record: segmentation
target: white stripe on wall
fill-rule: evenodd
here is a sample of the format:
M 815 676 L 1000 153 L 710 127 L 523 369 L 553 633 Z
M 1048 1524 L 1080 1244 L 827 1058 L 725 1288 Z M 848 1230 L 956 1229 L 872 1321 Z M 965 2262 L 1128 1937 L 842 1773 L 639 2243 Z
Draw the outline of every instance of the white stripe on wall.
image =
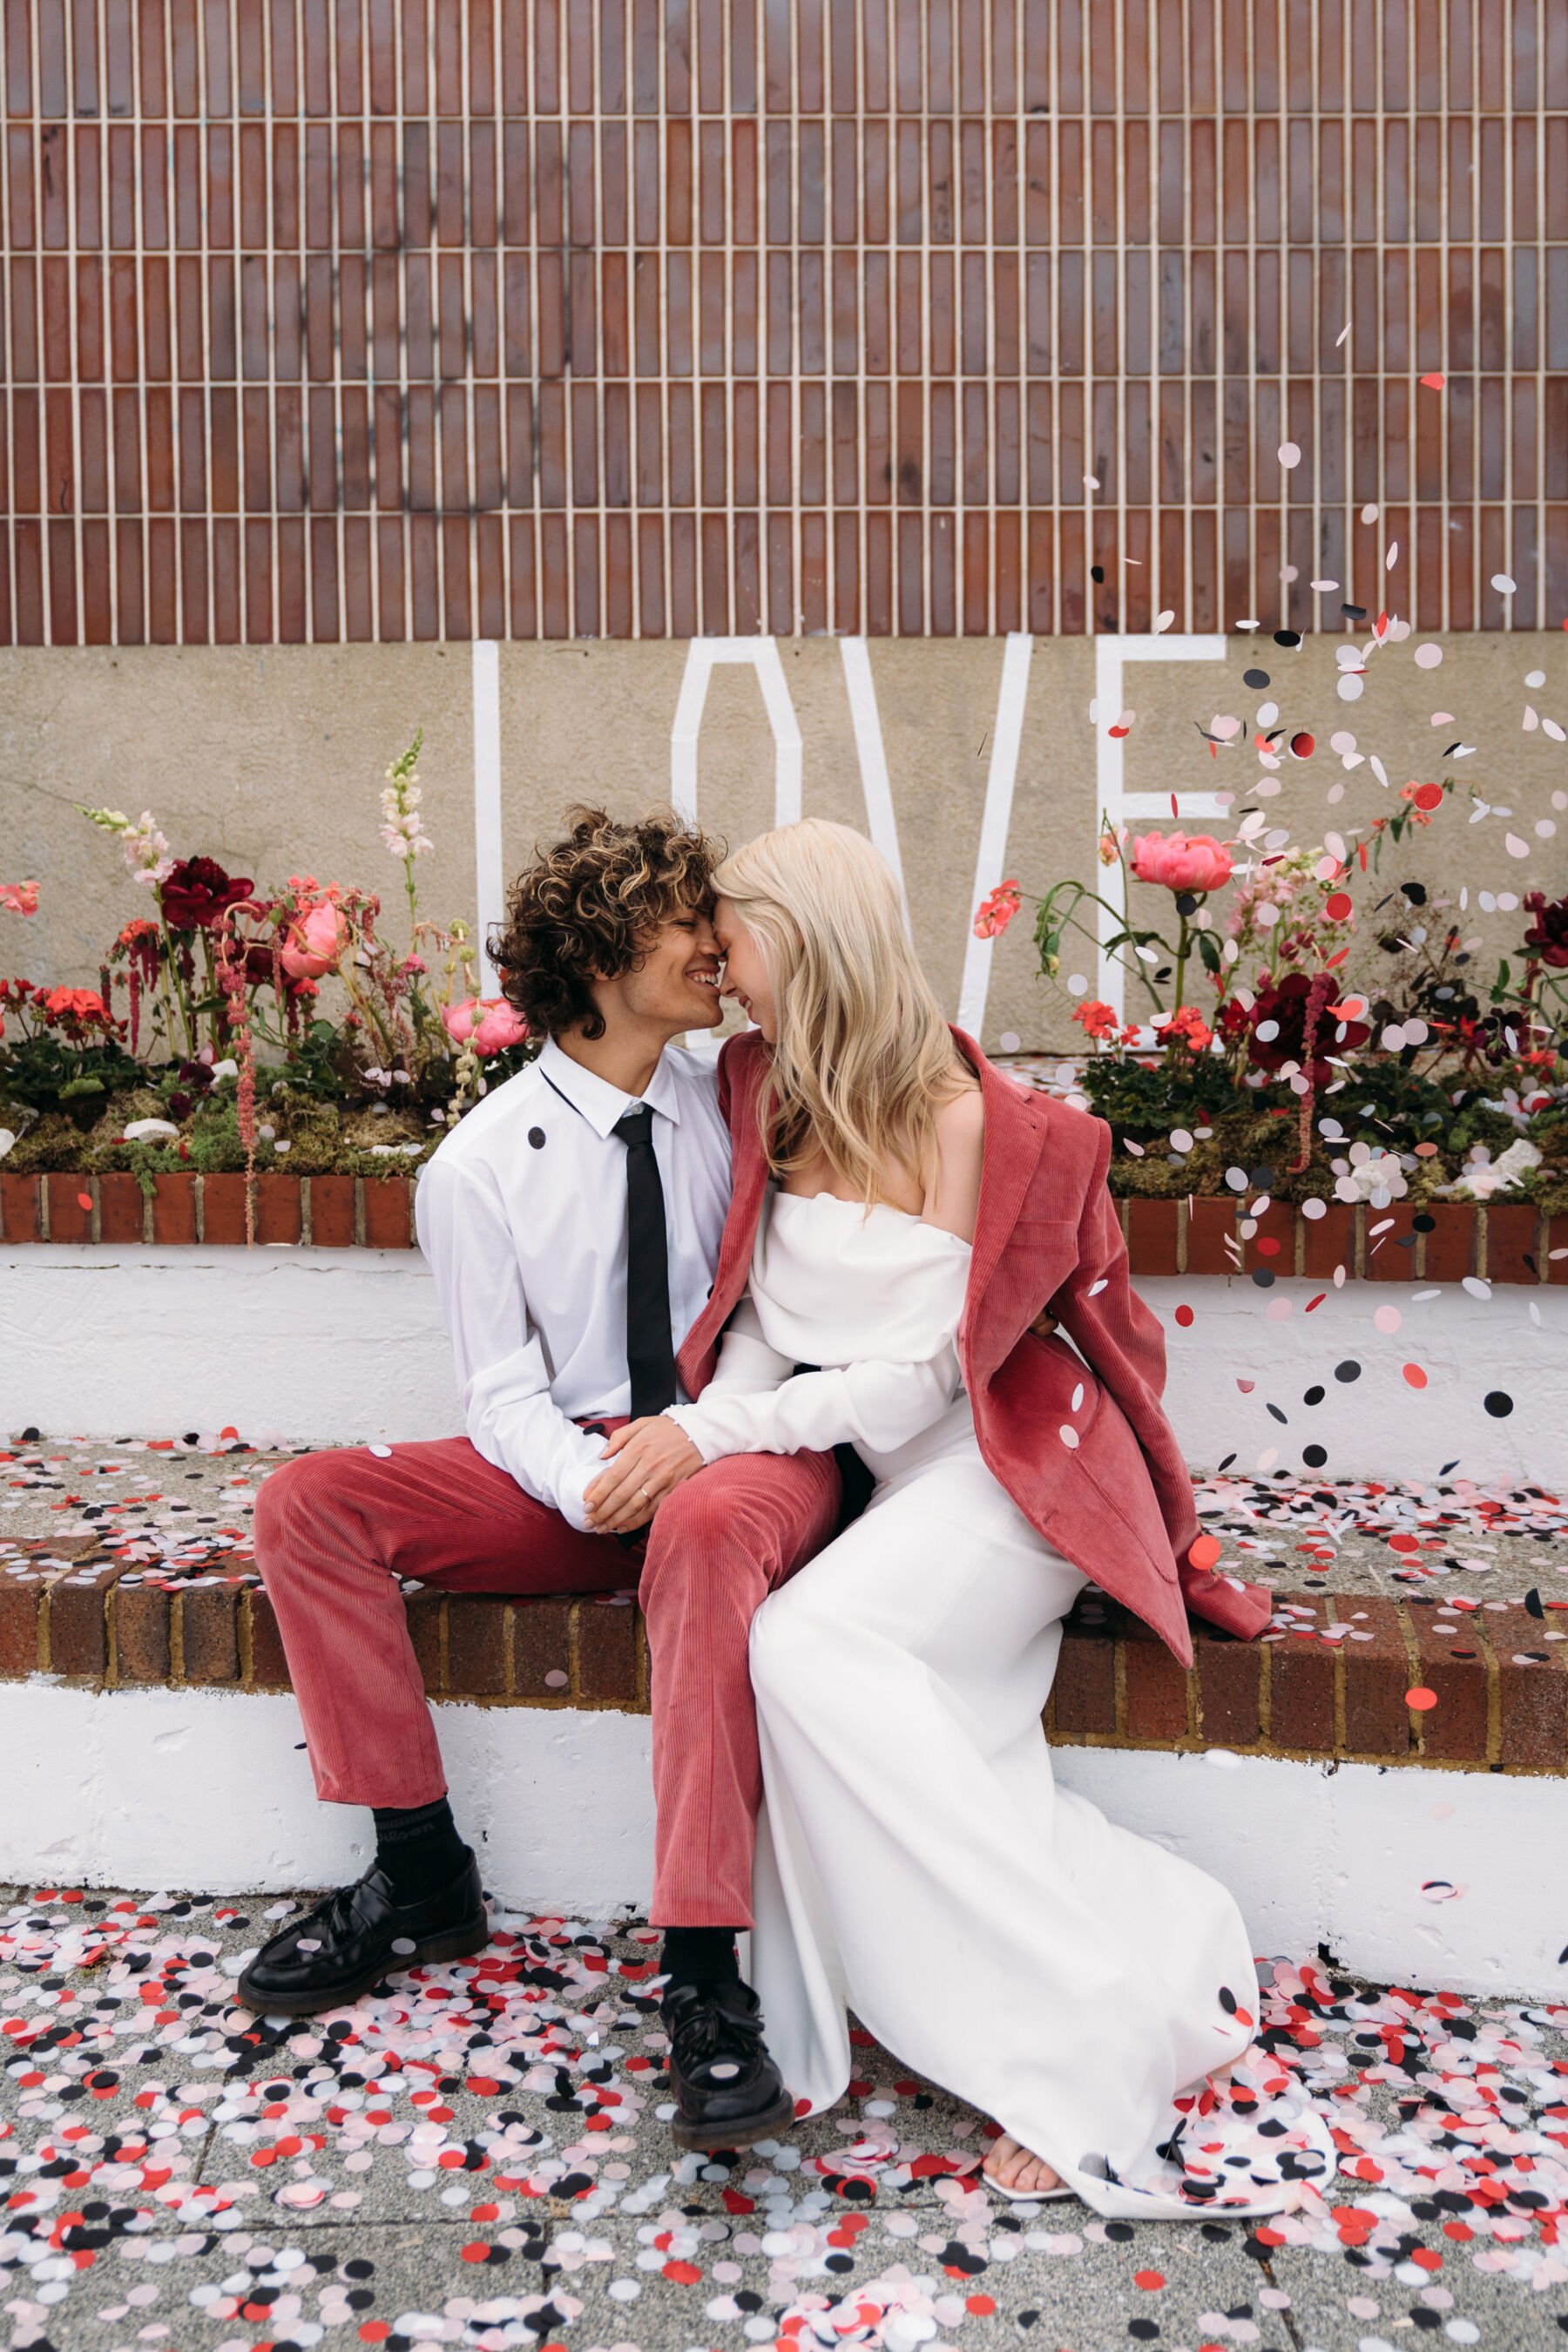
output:
M 906 931 L 910 927 L 896 818 L 868 650 L 864 636 L 845 636 L 838 641 L 857 751 L 870 838 L 896 876 L 904 906 Z
M 973 916 L 989 891 L 1002 879 L 1014 797 L 1033 640 L 1028 634 L 1009 633 L 1006 638 L 973 892 L 971 897 L 957 1026 L 977 1040 L 981 1038 L 988 992 L 994 941 L 973 937 Z
M 691 638 L 671 732 L 671 800 L 678 814 L 687 824 L 698 821 L 698 745 L 710 674 L 716 664 L 744 664 L 754 667 L 774 742 L 775 772 L 775 826 L 798 822 L 802 813 L 803 741 L 774 638 L 769 637 Z

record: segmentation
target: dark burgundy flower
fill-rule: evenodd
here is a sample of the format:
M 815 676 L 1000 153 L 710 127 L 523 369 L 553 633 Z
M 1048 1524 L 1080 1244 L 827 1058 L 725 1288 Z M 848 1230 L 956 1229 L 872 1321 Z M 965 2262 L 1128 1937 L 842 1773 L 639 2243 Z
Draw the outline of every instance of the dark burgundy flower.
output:
M 250 877 L 231 877 L 215 860 L 203 856 L 177 861 L 162 887 L 162 905 L 170 928 L 184 931 L 214 926 L 227 907 L 249 897 L 254 887 Z
M 1523 944 L 1534 958 L 1554 969 L 1568 969 L 1568 897 L 1549 904 L 1541 890 L 1526 894 L 1523 903 L 1525 911 L 1534 918 L 1531 927 L 1524 932 Z
M 1287 1061 L 1294 1061 L 1314 1086 L 1327 1085 L 1333 1072 L 1322 1055 L 1330 1051 L 1341 1054 L 1365 1042 L 1371 1032 L 1366 1023 L 1346 1019 L 1337 1010 L 1337 988 L 1326 974 L 1314 979 L 1299 971 L 1258 993 L 1250 1018 L 1249 1059 L 1265 1069 L 1279 1070 Z M 1309 1067 L 1304 1059 L 1308 1002 L 1315 987 L 1319 1009 L 1313 1036 L 1313 1057 Z

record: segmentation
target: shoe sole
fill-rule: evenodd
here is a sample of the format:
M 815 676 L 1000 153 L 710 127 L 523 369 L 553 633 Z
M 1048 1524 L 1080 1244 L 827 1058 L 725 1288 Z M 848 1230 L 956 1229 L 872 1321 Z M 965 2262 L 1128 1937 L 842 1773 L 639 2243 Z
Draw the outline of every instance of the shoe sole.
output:
M 750 2118 L 731 2120 L 722 2124 L 707 2126 L 689 2123 L 678 2111 L 669 2126 L 675 2145 L 685 2152 L 709 2152 L 746 2148 L 758 2140 L 769 2137 L 795 2122 L 795 2104 L 786 2092 L 771 2108 Z
M 442 1963 L 476 1955 L 487 1948 L 490 1938 L 488 1921 L 477 1927 L 422 1942 L 409 1954 L 392 1954 L 359 1977 L 330 1990 L 276 1996 L 247 1990 L 243 1976 L 237 1986 L 237 2000 L 256 2015 L 311 2016 L 353 2001 L 380 1980 L 425 1962 Z

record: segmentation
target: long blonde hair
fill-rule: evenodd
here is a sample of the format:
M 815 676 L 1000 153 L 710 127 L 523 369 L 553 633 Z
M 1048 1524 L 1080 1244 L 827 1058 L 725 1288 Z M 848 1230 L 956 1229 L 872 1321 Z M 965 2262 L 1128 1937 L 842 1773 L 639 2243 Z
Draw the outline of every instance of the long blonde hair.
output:
M 713 874 L 714 893 L 729 901 L 757 942 L 772 987 L 778 1032 L 768 1079 L 759 1093 L 759 1118 L 770 1166 L 781 1177 L 806 1166 L 819 1150 L 838 1176 L 870 1204 L 881 1196 L 883 1169 L 890 1160 L 923 1186 L 934 1163 L 934 1108 L 964 1084 L 945 1020 L 907 937 L 900 890 L 890 867 L 868 840 L 845 824 L 810 818 L 761 835 L 724 861 Z

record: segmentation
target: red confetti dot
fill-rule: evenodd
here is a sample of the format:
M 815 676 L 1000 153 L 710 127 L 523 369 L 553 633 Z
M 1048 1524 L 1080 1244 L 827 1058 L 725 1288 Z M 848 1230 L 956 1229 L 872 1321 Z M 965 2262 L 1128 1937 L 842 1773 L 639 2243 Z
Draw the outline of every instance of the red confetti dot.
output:
M 1418 1540 L 1413 1534 L 1396 1533 L 1391 1535 L 1388 1538 L 1389 1547 L 1397 1551 L 1412 1553 L 1418 1549 Z
M 1174 1310 L 1174 1318 L 1177 1324 L 1183 1328 L 1188 1328 L 1193 1324 L 1194 1318 L 1194 1310 L 1189 1306 L 1184 1304 L 1177 1307 Z
M 494 2202 L 477 2205 L 471 2211 L 470 2220 L 476 2222 L 490 2222 L 499 2219 L 500 2208 Z
M 1444 390 L 1446 379 L 1441 373 L 1433 373 L 1422 375 L 1420 382 L 1423 386 L 1436 391 Z
M 463 2246 L 460 2251 L 462 2259 L 470 2263 L 482 2263 L 488 2261 L 490 2248 L 485 2242 L 476 2241 Z
M 1289 748 L 1293 755 L 1303 760 L 1310 757 L 1315 750 L 1315 740 L 1310 732 L 1302 730 L 1296 733 L 1290 738 Z
M 1425 1389 L 1428 1383 L 1428 1374 L 1419 1366 L 1413 1363 L 1407 1363 L 1402 1367 L 1404 1380 L 1413 1388 L 1418 1390 Z
M 1211 1569 L 1220 1557 L 1222 1549 L 1219 1539 L 1211 1534 L 1198 1537 L 1189 1549 L 1187 1555 L 1189 1564 L 1196 1570 Z
M 392 2332 L 390 2323 L 383 2320 L 373 2320 L 362 2323 L 358 2330 L 359 2340 L 367 2343 L 382 2343 Z
M 1324 911 L 1331 920 L 1342 921 L 1349 919 L 1353 910 L 1353 901 L 1348 893 L 1337 891 L 1331 894 L 1325 902 Z
M 1414 805 L 1422 811 L 1431 811 L 1441 804 L 1443 793 L 1441 785 L 1436 782 L 1425 782 L 1418 786 L 1413 796 Z
M 1426 2248 L 1414 2249 L 1409 2258 L 1418 2266 L 1435 2272 L 1442 2267 L 1442 2256 L 1434 2250 Z
M 77 1195 L 78 1205 L 89 1214 L 92 1207 L 92 1201 L 89 1193 L 83 1192 Z
M 1472 2239 L 1474 2232 L 1468 2225 L 1457 2220 L 1445 2222 L 1442 2226 L 1444 2234 L 1453 2241 L 1462 2242 Z M 1568 627 L 1568 622 L 1563 625 Z
M 664 2263 L 662 2275 L 677 2284 L 694 2284 L 700 2282 L 702 2274 L 700 2267 L 686 2261 L 672 2260 Z
M 1154 2270 L 1142 2270 L 1134 2274 L 1134 2284 L 1142 2289 L 1152 2292 L 1163 2288 L 1165 2284 L 1164 2275 Z
M 1406 1706 L 1416 1711 L 1425 1713 L 1438 1705 L 1437 1694 L 1425 1686 L 1417 1686 L 1406 1691 Z
M 976 2294 L 967 2298 L 965 2307 L 968 2312 L 975 2315 L 986 2316 L 994 2315 L 996 2307 L 993 2299 L 984 2294 Z

